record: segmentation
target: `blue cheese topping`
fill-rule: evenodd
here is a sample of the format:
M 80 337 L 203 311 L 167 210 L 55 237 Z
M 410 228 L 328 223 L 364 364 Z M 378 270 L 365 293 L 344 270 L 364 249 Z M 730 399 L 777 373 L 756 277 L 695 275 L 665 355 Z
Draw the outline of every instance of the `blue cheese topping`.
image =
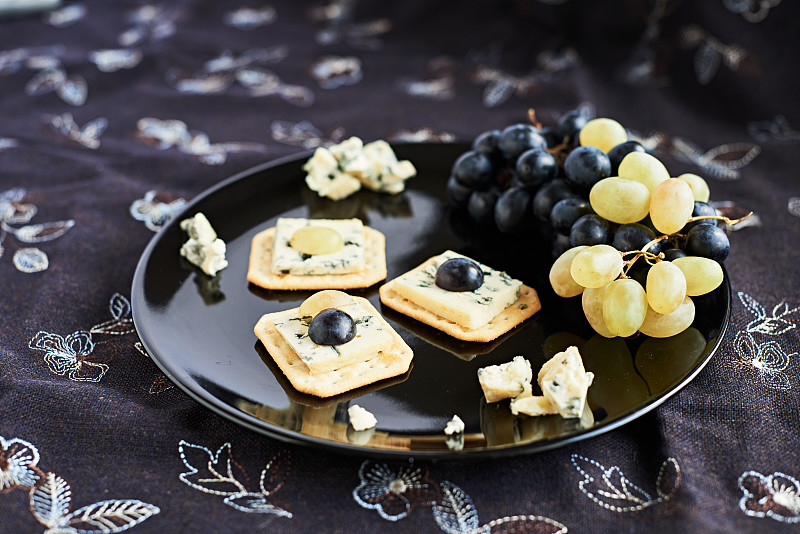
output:
M 314 275 L 327 274 L 345 274 L 364 270 L 365 263 L 364 256 L 364 232 L 363 223 L 358 219 L 345 219 L 341 220 L 325 219 L 281 218 L 277 221 L 273 246 L 271 270 L 277 274 Z M 311 255 L 304 254 L 292 248 L 290 243 L 293 235 L 297 230 L 307 226 L 324 226 L 335 230 L 343 237 L 344 247 L 335 253 Z
M 181 221 L 180 228 L 188 233 L 189 239 L 181 246 L 180 254 L 193 264 L 199 267 L 210 276 L 215 276 L 217 272 L 227 267 L 228 263 L 225 258 L 226 246 L 223 240 L 218 238 L 216 233 L 204 213 L 198 213 L 192 217 Z
M 277 330 L 294 352 L 307 366 L 311 374 L 322 373 L 335 370 L 356 363 L 364 362 L 373 358 L 392 344 L 392 335 L 383 326 L 381 322 L 376 316 L 369 313 L 357 302 L 349 305 L 336 307 L 352 316 L 356 324 L 356 337 L 349 342 L 339 345 L 319 345 L 313 342 L 308 335 L 308 324 L 297 315 L 297 309 L 288 310 L 277 315 L 273 322 Z
M 398 277 L 393 284 L 394 289 L 399 295 L 439 316 L 454 322 L 465 328 L 474 329 L 483 326 L 519 299 L 522 282 L 511 277 L 504 273 L 477 262 L 484 274 L 483 284 L 477 290 L 458 292 L 448 291 L 435 285 L 435 278 L 438 267 L 447 260 L 464 256 L 448 250 L 434 258 L 432 262 L 420 269 L 415 269 Z
M 337 200 L 343 199 L 359 190 L 362 186 L 375 191 L 396 194 L 405 190 L 405 181 L 416 175 L 416 170 L 409 160 L 398 160 L 389 143 L 380 140 L 364 145 L 359 137 L 352 137 L 329 148 L 319 147 L 305 164 L 303 168 L 307 173 L 306 184 L 321 196 Z

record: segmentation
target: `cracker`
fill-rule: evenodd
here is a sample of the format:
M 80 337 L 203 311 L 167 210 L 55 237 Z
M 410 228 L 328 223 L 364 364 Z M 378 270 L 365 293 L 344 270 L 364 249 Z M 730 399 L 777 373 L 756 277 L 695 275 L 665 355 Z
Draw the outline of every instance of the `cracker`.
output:
M 508 332 L 532 316 L 542 308 L 536 290 L 524 284 L 520 287 L 520 295 L 516 302 L 509 306 L 486 324 L 476 329 L 469 329 L 442 317 L 418 305 L 402 296 L 393 289 L 395 281 L 393 280 L 382 285 L 379 289 L 381 302 L 385 305 L 416 320 L 433 327 L 453 337 L 464 341 L 481 342 L 489 342 Z M 431 258 L 415 269 L 422 268 L 434 259 Z
M 272 358 L 295 389 L 303 393 L 321 397 L 329 397 L 405 373 L 410 367 L 414 352 L 372 305 L 368 300 L 361 297 L 353 297 L 365 310 L 375 315 L 392 335 L 393 342 L 389 348 L 368 361 L 347 366 L 333 371 L 312 375 L 306 365 L 289 346 L 274 326 L 272 319 L 276 314 L 266 314 L 260 318 L 254 328 L 255 334 L 264 345 Z
M 283 290 L 351 289 L 369 287 L 386 278 L 387 272 L 385 250 L 385 237 L 381 232 L 365 226 L 364 254 L 365 268 L 361 271 L 346 274 L 324 275 L 310 275 L 276 274 L 271 271 L 272 246 L 275 234 L 274 227 L 259 232 L 252 239 L 247 278 L 249 282 L 266 289 Z

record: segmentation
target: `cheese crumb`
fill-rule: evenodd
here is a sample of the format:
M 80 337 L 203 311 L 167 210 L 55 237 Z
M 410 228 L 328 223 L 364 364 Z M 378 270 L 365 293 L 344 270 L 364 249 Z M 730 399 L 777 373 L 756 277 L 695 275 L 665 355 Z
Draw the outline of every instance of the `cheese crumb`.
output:
M 478 370 L 478 378 L 487 402 L 496 402 L 508 398 L 512 398 L 529 393 L 531 385 L 532 373 L 530 362 L 521 356 L 515 356 L 511 362 L 485 367 Z
M 444 433 L 449 436 L 455 434 L 459 434 L 464 432 L 465 426 L 463 421 L 458 415 L 454 415 L 452 419 L 447 423 L 444 429 Z
M 345 198 L 365 187 L 374 191 L 392 194 L 398 194 L 404 190 L 406 180 L 416 175 L 416 170 L 409 160 L 398 160 L 391 147 L 386 141 L 380 140 L 364 145 L 359 137 L 352 137 L 328 148 L 318 147 L 302 168 L 308 173 L 305 179 L 307 186 L 320 196 L 338 200 Z
M 355 431 L 363 431 L 372 428 L 377 424 L 377 420 L 373 414 L 367 410 L 355 404 L 348 408 L 348 414 L 350 418 L 350 423 Z
M 588 389 L 592 382 L 594 377 L 593 373 L 585 371 L 579 351 L 576 347 L 572 346 L 557 354 L 544 364 L 538 374 L 537 380 L 543 392 L 543 396 L 535 396 L 519 397 L 513 400 L 510 405 L 512 413 L 516 415 L 520 413 L 531 416 L 558 414 L 565 418 L 580 418 L 584 411 Z
M 197 213 L 194 217 L 181 221 L 180 226 L 189 235 L 189 239 L 183 244 L 180 250 L 180 254 L 193 264 L 199 267 L 210 276 L 215 276 L 217 272 L 227 267 L 228 263 L 225 258 L 226 246 L 223 240 L 219 238 L 206 217 L 203 213 Z

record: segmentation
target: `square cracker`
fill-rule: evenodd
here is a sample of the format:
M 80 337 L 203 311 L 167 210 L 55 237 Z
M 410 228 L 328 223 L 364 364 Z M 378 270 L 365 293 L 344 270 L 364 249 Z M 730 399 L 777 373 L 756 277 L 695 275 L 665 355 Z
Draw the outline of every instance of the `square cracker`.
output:
M 466 341 L 483 342 L 490 342 L 520 324 L 540 310 L 541 306 L 538 295 L 534 289 L 524 284 L 520 287 L 520 295 L 516 302 L 509 306 L 486 324 L 476 329 L 469 329 L 442 317 L 418 305 L 402 296 L 394 290 L 394 279 L 382 285 L 379 289 L 380 299 L 383 304 L 414 319 L 433 327 L 455 338 Z M 435 259 L 431 258 L 413 270 L 423 269 Z
M 262 342 L 272 358 L 293 386 L 300 392 L 321 397 L 329 397 L 405 373 L 410 367 L 413 356 L 413 351 L 372 305 L 369 301 L 361 297 L 353 297 L 356 302 L 379 319 L 386 330 L 392 334 L 392 345 L 387 349 L 368 361 L 350 365 L 333 371 L 312 375 L 306 365 L 295 353 L 274 326 L 272 320 L 275 315 L 285 313 L 281 312 L 263 315 L 254 327 L 254 332 L 258 338 Z
M 278 274 L 271 271 L 272 250 L 275 233 L 274 227 L 259 232 L 252 238 L 247 277 L 248 281 L 265 289 L 284 290 L 352 289 L 369 287 L 386 278 L 387 272 L 385 250 L 385 237 L 380 231 L 364 226 L 364 254 L 365 268 L 361 271 L 344 274 L 322 275 L 308 275 Z

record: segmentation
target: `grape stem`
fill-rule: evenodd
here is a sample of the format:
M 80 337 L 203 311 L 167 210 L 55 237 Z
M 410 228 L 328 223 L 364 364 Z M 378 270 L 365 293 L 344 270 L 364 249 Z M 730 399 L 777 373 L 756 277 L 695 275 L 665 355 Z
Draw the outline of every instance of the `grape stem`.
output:
M 737 219 L 731 219 L 725 216 L 715 215 L 709 215 L 692 217 L 687 220 L 687 224 L 688 223 L 700 220 L 709 219 L 713 219 L 720 220 L 726 223 L 727 225 L 732 226 L 739 223 L 753 215 L 752 211 L 747 214 Z
M 528 116 L 529 120 L 531 123 L 536 129 L 541 131 L 543 127 L 536 117 L 534 108 L 529 108 L 528 111 Z
M 638 259 L 643 257 L 649 263 L 653 265 L 663 260 L 664 256 L 663 253 L 655 254 L 647 251 L 647 248 L 656 242 L 668 237 L 670 236 L 665 235 L 647 244 L 642 250 L 634 251 L 620 252 L 620 254 L 623 258 L 623 268 L 619 278 L 628 278 L 627 274 L 630 269 Z M 631 259 L 625 260 L 625 256 L 632 254 L 635 256 Z

